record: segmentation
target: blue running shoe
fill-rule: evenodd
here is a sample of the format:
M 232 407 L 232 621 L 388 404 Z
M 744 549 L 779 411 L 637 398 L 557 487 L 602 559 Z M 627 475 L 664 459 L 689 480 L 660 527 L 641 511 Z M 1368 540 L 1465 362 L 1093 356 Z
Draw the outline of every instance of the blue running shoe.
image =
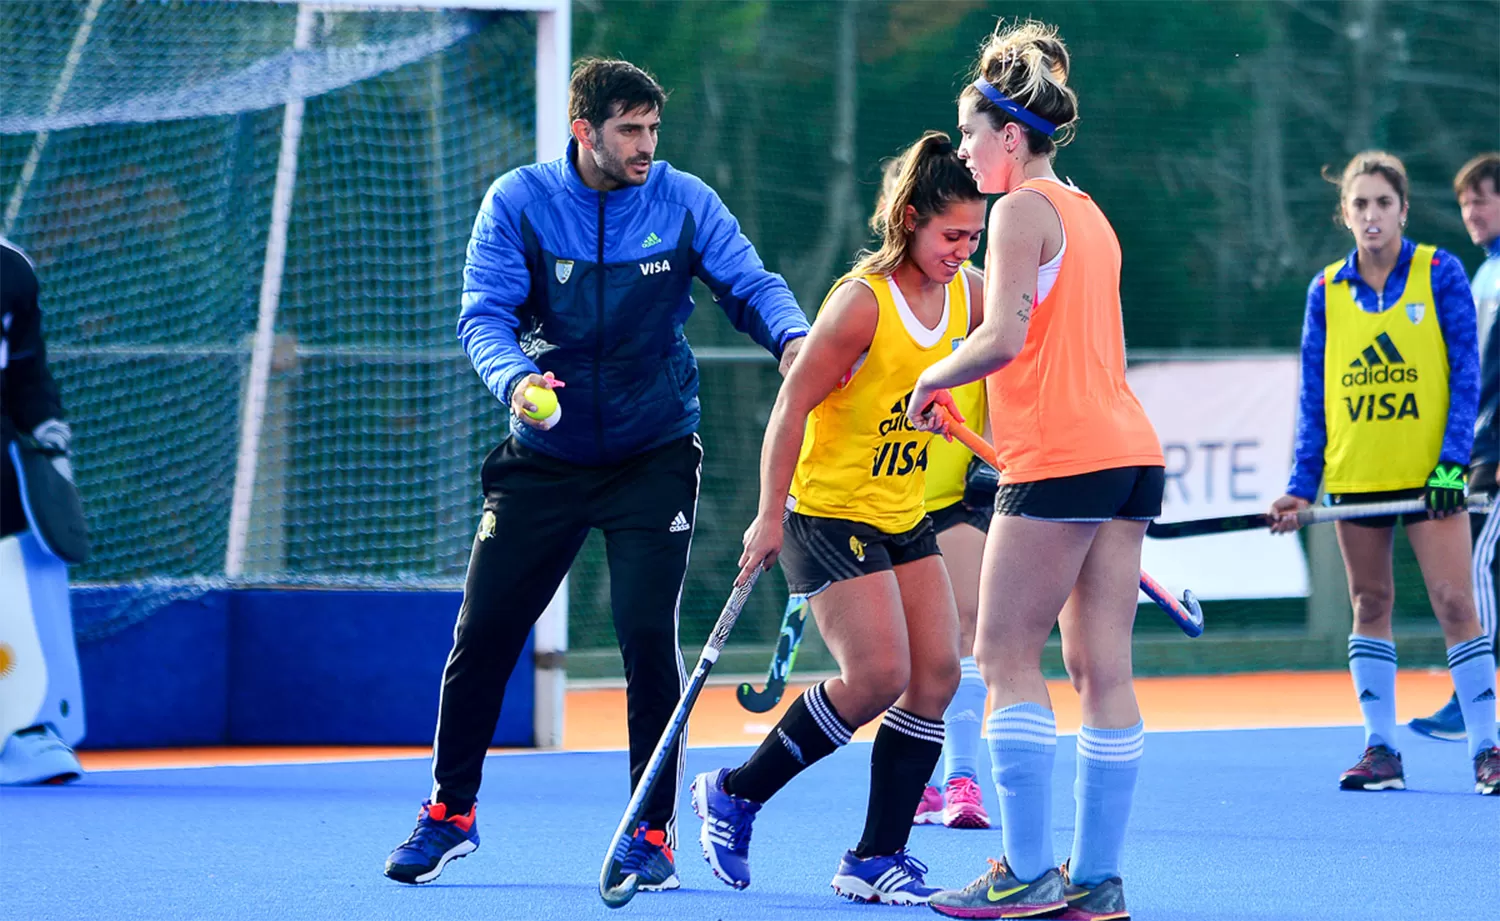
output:
M 836 894 L 857 902 L 908 905 L 926 904 L 931 895 L 939 891 L 939 887 L 930 886 L 925 883 L 926 865 L 902 848 L 893 855 L 860 859 L 851 851 L 846 851 L 831 885 Z
M 698 774 L 691 787 L 694 812 L 703 820 L 700 842 L 705 858 L 717 878 L 737 889 L 745 889 L 750 883 L 748 848 L 754 818 L 762 804 L 734 796 L 724 791 L 723 782 L 730 769 Z
M 447 862 L 467 855 L 477 849 L 479 842 L 476 820 L 476 807 L 472 807 L 467 814 L 448 816 L 446 804 L 424 801 L 414 830 L 405 842 L 394 850 L 385 862 L 384 875 L 399 882 L 411 884 L 425 883 L 437 878 Z
M 1455 693 L 1446 704 L 1430 717 L 1413 719 L 1409 724 L 1410 729 L 1419 734 L 1439 740 L 1457 742 L 1464 741 L 1466 737 L 1464 718 Z
M 622 862 L 620 876 L 621 880 L 634 873 L 638 878 L 638 890 L 643 891 L 658 891 L 680 888 L 680 881 L 676 873 L 673 852 L 665 843 L 665 832 L 660 829 L 650 829 L 642 822 L 631 841 L 630 848 Z

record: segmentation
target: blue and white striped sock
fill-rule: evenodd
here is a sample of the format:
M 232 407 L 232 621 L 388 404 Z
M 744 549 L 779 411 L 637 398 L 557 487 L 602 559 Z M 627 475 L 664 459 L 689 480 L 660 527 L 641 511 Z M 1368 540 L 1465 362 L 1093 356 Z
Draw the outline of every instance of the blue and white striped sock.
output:
M 961 658 L 961 680 L 952 700 L 943 715 L 945 731 L 945 782 L 960 777 L 977 778 L 979 749 L 987 692 L 974 657 Z
M 1081 886 L 1092 887 L 1120 874 L 1121 855 L 1144 745 L 1143 723 L 1138 722 L 1133 726 L 1120 729 L 1100 729 L 1082 726 L 1077 739 L 1077 772 L 1075 784 L 1076 819 L 1074 839 L 1069 868 L 1072 880 Z
M 1447 660 L 1468 736 L 1471 757 L 1496 745 L 1496 661 L 1487 635 L 1481 635 L 1474 639 L 1454 645 L 1447 650 Z
M 1052 839 L 1051 802 L 1051 782 L 1057 744 L 1055 719 L 1052 712 L 1039 704 L 1025 702 L 995 710 L 988 716 L 987 727 L 994 783 L 998 791 L 1005 856 L 1014 875 L 1023 882 L 1033 881 L 1055 866 Z
M 1366 731 L 1366 747 L 1384 745 L 1395 751 L 1395 684 L 1397 665 L 1396 647 L 1392 641 L 1351 634 L 1348 643 L 1348 653 L 1351 673 Z

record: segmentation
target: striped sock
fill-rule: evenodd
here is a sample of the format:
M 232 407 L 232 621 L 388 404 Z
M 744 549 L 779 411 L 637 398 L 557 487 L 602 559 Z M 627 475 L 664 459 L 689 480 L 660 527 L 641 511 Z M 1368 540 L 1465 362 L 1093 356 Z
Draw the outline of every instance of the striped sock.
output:
M 1051 780 L 1057 745 L 1055 717 L 1051 711 L 1036 703 L 1024 702 L 995 710 L 988 716 L 987 727 L 994 781 L 998 792 L 1005 856 L 1014 875 L 1023 882 L 1033 881 L 1055 866 L 1053 860 L 1051 806 Z
M 943 716 L 945 735 L 945 782 L 961 777 L 977 778 L 979 760 L 978 756 L 987 690 L 979 672 L 973 656 L 961 659 L 961 682 Z
M 1143 723 L 1138 722 L 1133 726 L 1121 729 L 1100 729 L 1082 726 L 1077 739 L 1077 772 L 1075 784 L 1076 819 L 1074 839 L 1069 868 L 1072 880 L 1081 886 L 1092 887 L 1120 874 L 1121 855 L 1144 745 Z
M 1384 745 L 1395 751 L 1395 684 L 1397 664 L 1396 648 L 1392 641 L 1355 635 L 1350 635 L 1348 645 L 1350 668 L 1366 731 L 1366 747 Z
M 744 764 L 727 775 L 723 784 L 726 793 L 763 804 L 804 769 L 848 742 L 853 730 L 838 714 L 827 697 L 823 684 L 808 689 L 796 699 L 768 736 Z
M 877 732 L 871 754 L 871 780 L 865 827 L 860 841 L 853 852 L 857 858 L 893 855 L 907 844 L 912 824 L 912 816 L 922 796 L 926 780 L 931 774 L 943 751 L 944 728 L 941 722 L 921 717 L 904 709 L 893 707 L 887 711 Z
M 1447 649 L 1447 660 L 1468 736 L 1471 757 L 1496 745 L 1496 660 L 1486 634 L 1455 645 Z

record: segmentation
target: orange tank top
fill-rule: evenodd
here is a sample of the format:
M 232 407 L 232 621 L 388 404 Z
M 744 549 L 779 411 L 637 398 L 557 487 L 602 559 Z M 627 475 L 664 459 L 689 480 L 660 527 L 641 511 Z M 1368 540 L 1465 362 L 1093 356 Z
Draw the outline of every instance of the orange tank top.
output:
M 1023 350 L 1009 365 L 988 377 L 987 390 L 996 448 L 1003 467 L 1001 482 L 1030 482 L 1128 466 L 1164 466 L 1159 439 L 1143 408 L 1127 384 L 1120 290 L 1121 250 L 1111 225 L 1091 198 L 1075 188 L 1051 180 L 1030 180 L 1017 188 L 1046 196 L 1060 217 L 1066 243 L 1061 264 L 1051 291 L 1034 308 Z

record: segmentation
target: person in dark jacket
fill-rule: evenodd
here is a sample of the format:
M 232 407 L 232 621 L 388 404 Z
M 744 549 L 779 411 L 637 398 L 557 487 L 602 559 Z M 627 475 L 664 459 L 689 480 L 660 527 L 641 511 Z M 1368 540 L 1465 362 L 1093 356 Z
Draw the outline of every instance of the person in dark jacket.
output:
M 67 565 L 56 549 L 47 545 L 35 523 L 46 490 L 26 490 L 17 470 L 22 439 L 51 458 L 51 465 L 67 482 L 73 479 L 68 455 L 72 432 L 65 420 L 59 389 L 48 368 L 39 299 L 41 286 L 30 259 L 14 244 L 0 236 L 0 785 L 70 782 L 84 773 L 72 749 L 84 736 L 85 724 L 79 663 L 70 610 Z
M 1479 333 L 1481 382 L 1469 476 L 1470 494 L 1486 494 L 1492 502 L 1500 490 L 1495 476 L 1500 457 L 1500 340 L 1495 321 L 1500 310 L 1500 151 L 1472 157 L 1456 174 L 1453 186 L 1464 224 L 1474 244 L 1485 251 L 1487 258 L 1475 274 L 1471 285 Z M 1500 602 L 1495 591 L 1500 559 L 1495 550 L 1500 540 L 1500 513 L 1471 514 L 1473 560 L 1471 568 L 1476 607 L 1493 652 L 1500 656 L 1500 632 L 1496 628 Z M 1467 736 L 1462 708 L 1456 690 L 1447 703 L 1431 716 L 1414 719 L 1408 725 L 1419 734 L 1447 741 L 1463 741 Z
M 496 727 L 505 687 L 527 638 L 592 528 L 605 532 L 614 623 L 626 668 L 631 786 L 638 781 L 684 687 L 686 674 L 678 640 L 678 610 L 696 516 L 701 470 L 697 365 L 684 333 L 695 276 L 707 285 L 734 325 L 789 367 L 810 325 L 782 277 L 768 271 L 715 192 L 696 177 L 653 159 L 666 93 L 648 73 L 623 60 L 583 60 L 574 69 L 570 87 L 571 138 L 565 157 L 509 171 L 492 185 L 477 216 L 469 244 L 458 336 L 484 384 L 510 409 L 511 433 L 487 458 L 480 473 L 484 502 L 442 687 L 433 765 L 434 785 L 411 836 L 386 860 L 385 875 L 405 883 L 425 883 L 478 845 L 475 809 L 484 757 Z M 657 784 L 624 863 L 647 890 L 675 888 L 676 806 L 683 768 L 680 742 L 674 778 Z

